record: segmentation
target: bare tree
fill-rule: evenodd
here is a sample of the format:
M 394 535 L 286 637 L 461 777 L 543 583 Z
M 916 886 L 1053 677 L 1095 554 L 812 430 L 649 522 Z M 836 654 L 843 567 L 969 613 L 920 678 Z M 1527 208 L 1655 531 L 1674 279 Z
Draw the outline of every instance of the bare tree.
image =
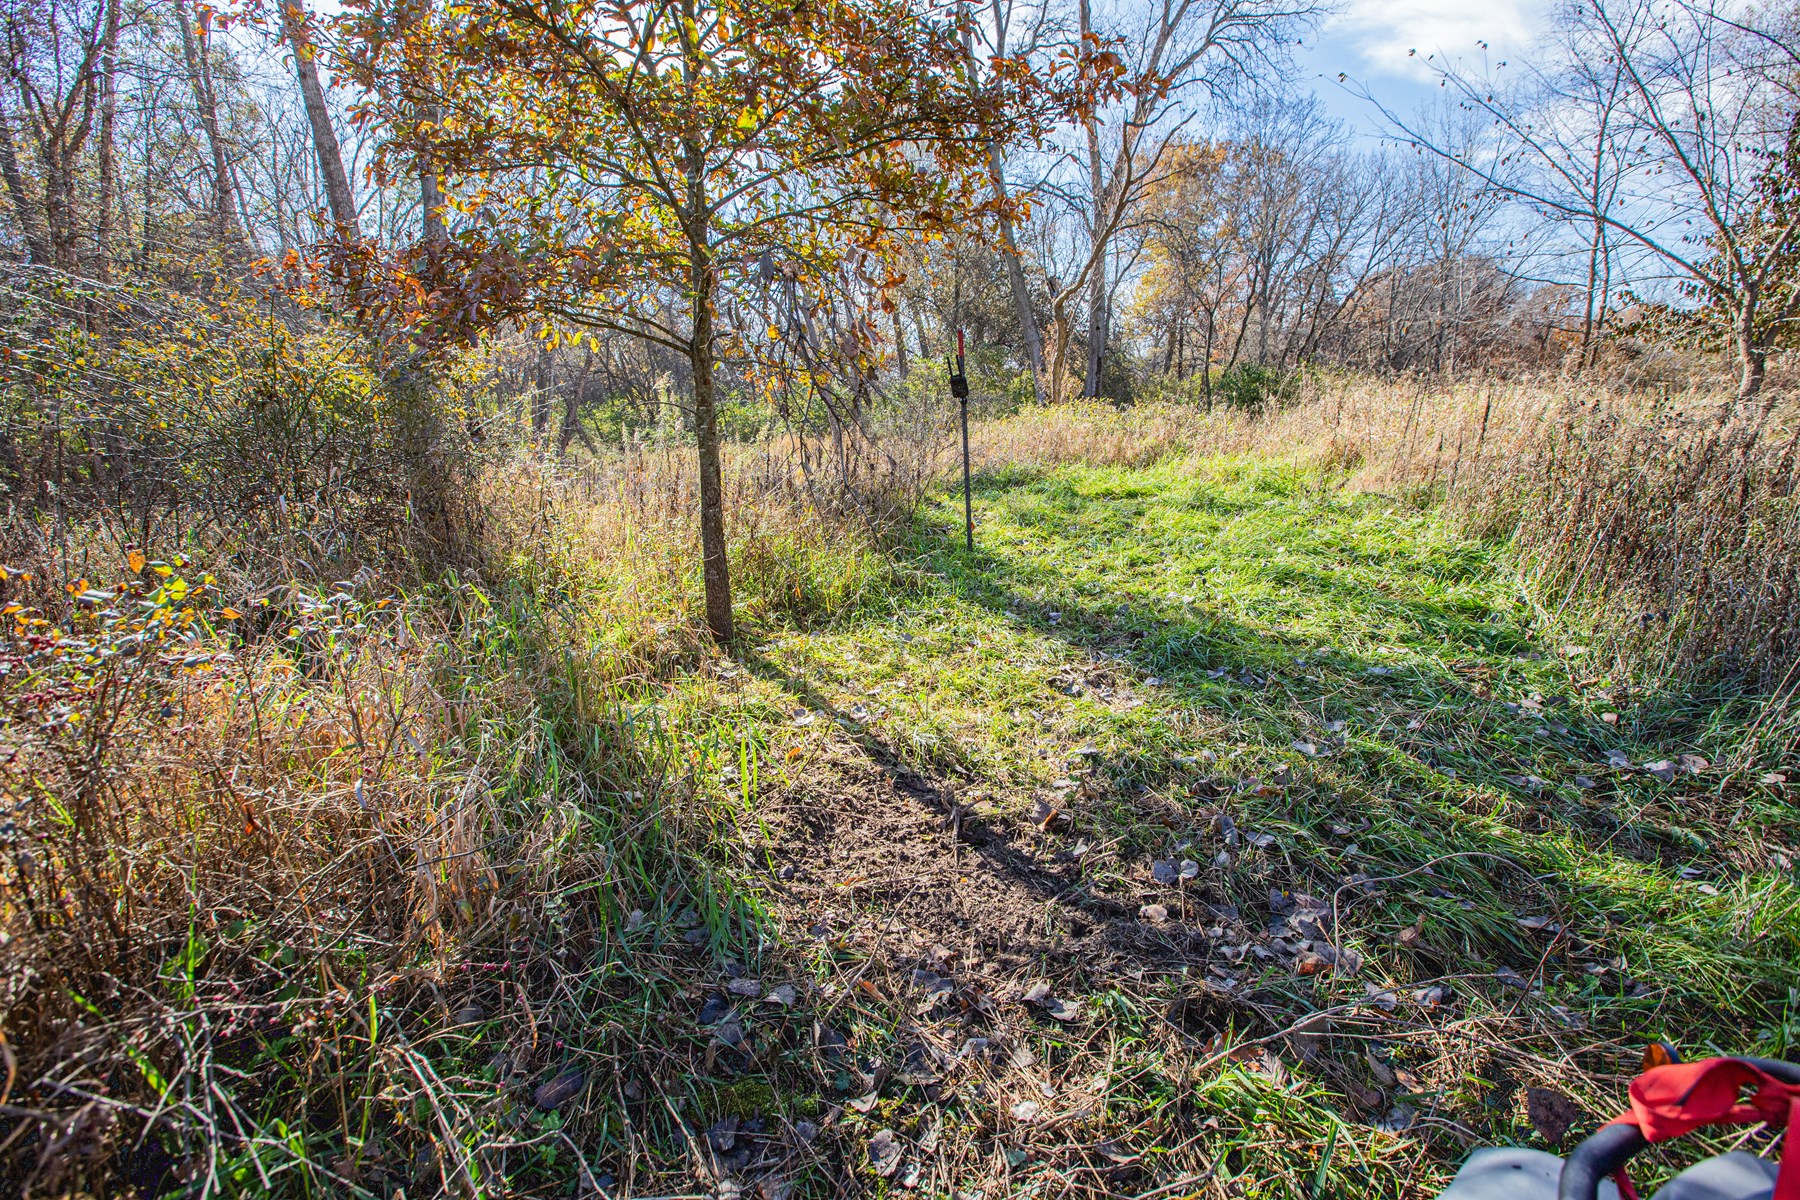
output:
M 113 252 L 114 215 L 118 197 L 117 145 L 116 140 L 117 115 L 117 51 L 122 16 L 120 0 L 107 0 L 105 24 L 99 68 L 100 114 L 98 137 L 99 190 L 95 228 L 95 276 L 104 282 L 110 278 Z
M 1605 102 L 1604 122 L 1546 120 L 1545 107 L 1563 113 L 1566 95 L 1503 89 L 1489 76 L 1446 65 L 1439 74 L 1469 110 L 1488 115 L 1506 143 L 1498 153 L 1448 145 L 1434 133 L 1383 109 L 1391 124 L 1416 145 L 1461 167 L 1491 187 L 1557 219 L 1586 224 L 1593 231 L 1597 265 L 1602 247 L 1630 251 L 1641 262 L 1645 283 L 1659 279 L 1717 313 L 1739 367 L 1738 397 L 1746 402 L 1762 392 L 1768 353 L 1782 329 L 1795 318 L 1791 302 L 1770 304 L 1771 294 L 1792 295 L 1792 289 L 1773 288 L 1800 239 L 1800 210 L 1772 216 L 1765 211 L 1767 165 L 1781 157 L 1793 123 L 1791 50 L 1776 36 L 1753 36 L 1744 22 L 1726 17 L 1714 0 L 1573 0 L 1561 18 L 1560 59 L 1537 74 L 1565 80 L 1599 69 L 1597 78 L 1574 89 L 1584 105 Z
M 42 203 L 22 171 L 9 117 L 0 97 L 0 174 L 4 179 L 15 218 L 26 243 L 29 260 L 35 265 L 46 266 L 54 263 L 54 256 L 43 218 Z
M 209 22 L 205 13 L 198 24 L 190 14 L 187 0 L 175 0 L 174 9 L 180 29 L 190 85 L 210 151 L 213 185 L 213 223 L 215 236 L 224 244 L 243 243 L 246 234 L 240 224 L 234 174 L 221 123 L 208 42 Z
M 1079 123 L 1081 144 L 1069 157 L 1081 162 L 1079 183 L 1054 189 L 1079 215 L 1086 243 L 1050 298 L 1053 338 L 1050 369 L 1053 397 L 1060 397 L 1073 333 L 1069 307 L 1085 293 L 1088 307 L 1088 351 L 1083 392 L 1098 396 L 1107 347 L 1112 337 L 1111 300 L 1119 278 L 1109 272 L 1117 238 L 1129 227 L 1167 147 L 1194 115 L 1187 102 L 1198 88 L 1221 93 L 1253 64 L 1277 68 L 1282 47 L 1320 11 L 1314 0 L 1155 0 L 1103 27 L 1094 20 L 1090 0 L 1077 0 L 1077 24 L 1084 54 L 1100 56 L 1117 78 L 1110 100 L 1087 109 Z
M 1040 403 L 1044 400 L 1043 344 L 1024 270 L 1024 262 L 1013 219 L 1014 196 L 1010 193 L 1006 172 L 1006 148 L 991 140 L 986 147 L 990 180 L 1000 210 L 998 228 L 1010 292 L 1016 312 L 1027 365 L 1031 371 L 1035 399 Z M 969 62 L 970 87 L 977 87 L 980 67 L 974 44 L 978 32 L 993 60 L 1005 60 L 1009 54 L 1009 39 L 1017 10 L 1014 0 L 990 0 L 991 25 L 966 16 L 964 20 L 964 44 Z M 1024 46 L 1012 45 L 1010 52 L 1029 57 L 1035 52 L 1043 29 L 1045 9 L 1038 9 L 1038 23 Z M 904 351 L 900 356 L 904 372 Z
M 70 273 L 80 271 L 82 234 L 80 182 L 82 167 L 100 103 L 100 61 L 116 11 L 110 1 L 54 0 L 41 6 L 10 1 L 5 8 L 6 69 L 23 113 L 33 153 L 42 174 L 42 204 L 49 262 Z M 29 193 L 22 187 L 14 194 L 15 204 Z
M 310 29 L 310 17 L 303 0 L 280 0 L 284 35 L 290 47 L 332 220 L 342 234 L 352 238 L 360 236 L 360 227 L 355 199 L 344 165 L 341 148 L 334 128 L 317 67 L 317 53 Z

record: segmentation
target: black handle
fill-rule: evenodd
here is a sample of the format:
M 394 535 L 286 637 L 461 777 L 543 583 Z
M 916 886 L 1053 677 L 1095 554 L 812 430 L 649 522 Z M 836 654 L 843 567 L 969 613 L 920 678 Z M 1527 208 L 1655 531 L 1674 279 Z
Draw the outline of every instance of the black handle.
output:
M 1599 1184 L 1619 1171 L 1630 1158 L 1646 1147 L 1647 1141 L 1634 1125 L 1607 1125 L 1586 1139 L 1570 1154 L 1562 1170 L 1558 1191 L 1558 1200 L 1596 1200 Z M 1784 1083 L 1800 1086 L 1800 1065 L 1779 1060 L 1741 1056 L 1738 1060 L 1751 1065 Z
M 1647 1141 L 1634 1125 L 1607 1125 L 1585 1140 L 1570 1154 L 1561 1173 L 1557 1200 L 1596 1200 L 1600 1182 L 1616 1173 L 1633 1156 L 1646 1147 Z

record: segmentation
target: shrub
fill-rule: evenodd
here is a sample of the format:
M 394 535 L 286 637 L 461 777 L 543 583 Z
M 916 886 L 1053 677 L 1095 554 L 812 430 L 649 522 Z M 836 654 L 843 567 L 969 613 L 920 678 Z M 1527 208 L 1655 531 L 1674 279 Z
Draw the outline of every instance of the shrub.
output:
M 430 377 L 385 366 L 374 347 L 350 332 L 224 285 L 199 295 L 102 286 L 37 274 L 0 272 L 0 296 L 8 315 L 0 325 L 0 481 L 25 516 L 49 516 L 59 529 L 85 511 L 106 510 L 137 542 L 230 542 L 242 553 L 303 560 L 316 576 L 330 577 L 332 563 L 389 559 L 422 541 L 449 544 L 470 514 L 455 508 L 474 461 L 468 431 L 484 418 L 466 377 L 453 369 Z M 29 523 L 13 522 L 13 559 L 38 552 Z
M 1221 373 L 1211 386 L 1214 402 L 1228 409 L 1245 412 L 1256 413 L 1289 397 L 1292 391 L 1290 379 L 1272 367 L 1246 361 L 1237 363 Z

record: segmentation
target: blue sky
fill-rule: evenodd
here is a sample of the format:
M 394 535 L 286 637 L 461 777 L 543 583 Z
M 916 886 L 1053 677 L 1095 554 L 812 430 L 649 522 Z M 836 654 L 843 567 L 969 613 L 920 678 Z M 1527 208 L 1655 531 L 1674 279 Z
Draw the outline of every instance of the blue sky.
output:
M 1331 113 L 1361 131 L 1374 131 L 1377 116 L 1366 102 L 1350 94 L 1336 82 L 1339 71 L 1348 75 L 1397 112 L 1410 113 L 1441 94 L 1426 62 L 1429 55 L 1478 65 L 1484 53 L 1499 61 L 1526 52 L 1552 7 L 1551 0 L 1343 0 L 1296 56 L 1300 84 L 1314 90 Z M 1485 52 L 1478 43 L 1485 40 L 1491 48 Z

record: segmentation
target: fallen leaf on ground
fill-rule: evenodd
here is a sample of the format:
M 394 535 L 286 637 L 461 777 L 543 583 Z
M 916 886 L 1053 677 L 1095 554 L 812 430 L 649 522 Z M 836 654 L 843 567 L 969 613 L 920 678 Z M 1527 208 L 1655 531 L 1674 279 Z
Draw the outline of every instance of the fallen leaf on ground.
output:
M 872 1168 L 883 1178 L 891 1177 L 897 1169 L 903 1156 L 903 1148 L 893 1130 L 884 1128 L 872 1136 L 866 1146 Z
M 1416 1118 L 1416 1110 L 1410 1105 L 1398 1104 L 1376 1124 L 1378 1128 L 1386 1132 L 1398 1133 L 1408 1129 Z
M 1529 1086 L 1526 1090 L 1527 1114 L 1531 1125 L 1546 1142 L 1554 1145 L 1560 1143 L 1569 1130 L 1582 1116 L 1581 1108 L 1569 1097 L 1557 1090 Z
M 585 1084 L 585 1074 L 579 1066 L 570 1066 L 536 1089 L 533 1094 L 533 1102 L 541 1109 L 553 1111 L 577 1095 Z
M 1303 1057 L 1309 1059 L 1315 1057 L 1321 1044 L 1330 1031 L 1330 1021 L 1326 1014 L 1320 1012 L 1308 1015 L 1290 1029 L 1288 1037 L 1297 1052 Z

